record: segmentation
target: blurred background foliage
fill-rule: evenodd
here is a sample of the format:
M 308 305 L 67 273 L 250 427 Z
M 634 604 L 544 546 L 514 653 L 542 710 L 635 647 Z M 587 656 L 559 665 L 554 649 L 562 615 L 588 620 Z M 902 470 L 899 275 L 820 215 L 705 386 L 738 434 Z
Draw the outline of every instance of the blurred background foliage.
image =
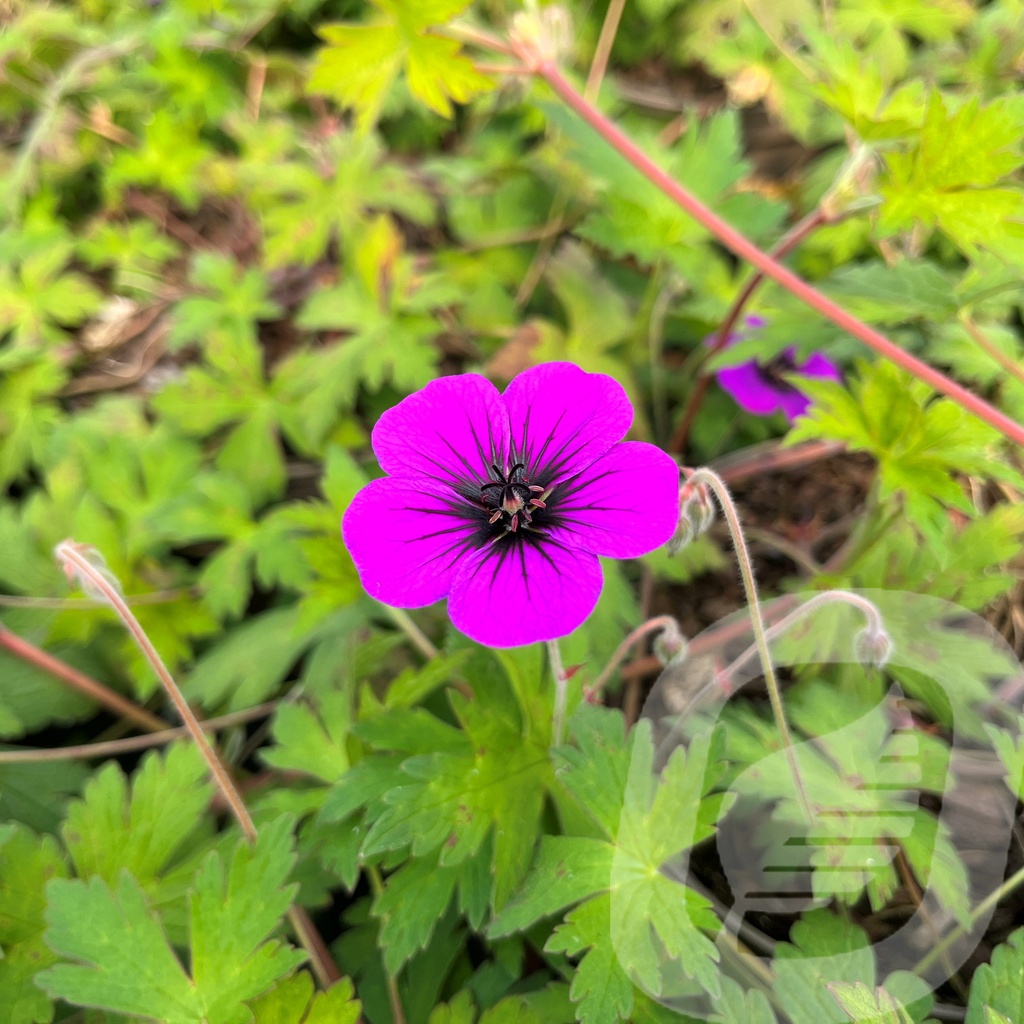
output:
M 133 697 L 161 708 L 155 678 L 109 612 L 68 596 L 51 551 L 66 536 L 97 547 L 193 703 L 211 715 L 290 695 L 263 763 L 307 779 L 261 798 L 269 809 L 308 815 L 349 760 L 349 719 L 378 715 L 386 682 L 402 708 L 428 699 L 458 671 L 449 661 L 424 678 L 394 621 L 365 597 L 338 534 L 341 512 L 375 468 L 367 440 L 377 414 L 440 373 L 479 369 L 500 382 L 533 363 L 562 358 L 621 379 L 637 405 L 635 435 L 675 449 L 687 465 L 709 463 L 786 433 L 785 420 L 747 416 L 719 389 L 694 399 L 708 336 L 719 327 L 750 272 L 560 107 L 544 87 L 507 70 L 504 57 L 469 48 L 452 21 L 502 34 L 521 6 L 511 0 L 332 0 L 6 1 L 0 12 L 0 612 L 3 626 Z M 629 0 L 600 91 L 600 106 L 702 200 L 765 249 L 815 208 L 829 215 L 792 255 L 793 265 L 827 294 L 1019 419 L 1024 416 L 1020 285 L 1023 269 L 1024 7 L 1019 0 Z M 749 504 L 770 587 L 879 586 L 934 594 L 988 614 L 1019 645 L 1023 623 L 1012 569 L 1024 525 L 1016 464 L 989 429 L 863 351 L 836 328 L 770 285 L 750 305 L 766 326 L 717 357 L 719 363 L 824 350 L 845 368 L 845 385 L 808 387 L 817 404 L 789 440 L 837 442 L 866 455 L 799 479 L 773 475 Z M 696 630 L 736 604 L 717 533 L 673 560 L 658 552 L 637 565 L 609 565 L 599 611 L 564 645 L 568 663 L 600 666 L 645 612 L 671 610 Z M 114 735 L 121 727 L 32 665 L 0 651 L 0 739 L 35 745 Z M 54 830 L 85 772 L 63 764 L 0 772 L 3 815 L 42 831 Z M 319 828 L 303 834 L 301 899 L 322 907 L 332 886 L 354 883 L 355 847 L 339 852 Z M 596 49 L 608 4 L 569 3 L 560 59 L 583 79 Z M 235 733 L 226 751 L 244 765 L 268 736 Z M 451 649 L 441 608 L 417 617 L 432 640 Z M 413 1006 L 432 1007 L 429 979 L 405 976 Z M 385 988 L 363 997 L 373 1020 L 387 1020 Z M 365 902 L 355 905 L 352 929 L 373 927 Z M 492 961 L 514 977 L 516 956 Z M 756 477 L 757 455 L 734 478 Z M 44 1006 L 16 1019 L 48 1020 Z M 691 429 L 678 429 L 696 399 Z

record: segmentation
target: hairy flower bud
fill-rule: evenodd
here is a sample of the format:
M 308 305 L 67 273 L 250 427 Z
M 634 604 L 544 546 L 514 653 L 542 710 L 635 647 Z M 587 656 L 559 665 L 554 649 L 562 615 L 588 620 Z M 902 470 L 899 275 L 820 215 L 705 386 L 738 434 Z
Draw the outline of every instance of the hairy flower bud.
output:
M 710 528 L 714 521 L 716 513 L 713 499 L 709 487 L 703 482 L 692 483 L 693 470 L 685 467 L 682 471 L 685 481 L 679 492 L 679 516 L 676 530 L 667 545 L 670 554 L 675 554 Z
M 854 650 L 857 660 L 862 664 L 871 668 L 880 669 L 886 665 L 892 656 L 894 646 L 890 636 L 884 629 L 868 626 L 856 635 L 854 642 Z
M 538 65 L 546 63 L 555 64 L 570 50 L 572 39 L 572 31 L 570 18 L 567 9 L 556 4 L 540 9 L 534 3 L 529 3 L 526 10 L 515 15 L 512 20 L 510 38 L 519 55 Z
M 687 650 L 687 641 L 673 618 L 662 630 L 655 639 L 652 646 L 654 654 L 663 666 L 685 657 Z

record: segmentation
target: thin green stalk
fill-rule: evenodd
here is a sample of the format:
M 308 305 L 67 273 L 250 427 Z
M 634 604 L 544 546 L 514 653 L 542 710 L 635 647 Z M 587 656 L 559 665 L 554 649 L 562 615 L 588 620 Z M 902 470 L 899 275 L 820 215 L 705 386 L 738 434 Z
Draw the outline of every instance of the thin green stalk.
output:
M 568 678 L 566 674 L 557 640 L 548 640 L 547 645 L 548 654 L 555 685 L 555 701 L 552 731 L 552 746 L 559 746 L 563 741 L 567 701 Z
M 428 660 L 432 660 L 440 655 L 438 649 L 420 629 L 412 619 L 404 610 L 389 606 L 385 606 L 391 618 L 405 634 L 410 641 Z
M 385 972 L 387 990 L 393 1020 L 392 1024 L 406 1024 L 406 1019 L 396 979 L 387 972 Z M 365 868 L 371 891 L 376 899 L 384 892 L 383 879 L 379 868 L 375 864 L 370 864 Z
M 945 955 L 953 944 L 960 938 L 969 933 L 980 920 L 998 905 L 1001 900 L 1024 884 L 1024 867 L 1022 867 L 983 900 L 971 913 L 966 925 L 959 924 L 929 951 L 913 968 L 913 973 L 921 975 L 926 971 L 939 959 Z

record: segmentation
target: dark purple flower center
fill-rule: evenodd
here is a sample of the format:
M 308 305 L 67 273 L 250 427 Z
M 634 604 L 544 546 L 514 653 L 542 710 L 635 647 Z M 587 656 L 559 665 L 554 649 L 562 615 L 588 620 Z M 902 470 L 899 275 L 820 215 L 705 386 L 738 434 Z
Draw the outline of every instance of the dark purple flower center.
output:
M 542 516 L 547 507 L 546 500 L 550 492 L 543 486 L 531 483 L 526 474 L 526 466 L 521 462 L 516 462 L 506 474 L 497 464 L 490 465 L 494 478 L 480 485 L 478 499 L 487 516 L 487 525 L 491 528 L 492 540 L 499 540 L 509 533 L 516 534 L 520 529 L 535 530 L 541 524 L 535 522 L 537 515 Z
M 756 364 L 757 372 L 763 382 L 777 391 L 785 393 L 799 393 L 799 389 L 786 380 L 784 376 L 797 370 L 797 365 L 789 353 L 783 353 L 767 364 Z

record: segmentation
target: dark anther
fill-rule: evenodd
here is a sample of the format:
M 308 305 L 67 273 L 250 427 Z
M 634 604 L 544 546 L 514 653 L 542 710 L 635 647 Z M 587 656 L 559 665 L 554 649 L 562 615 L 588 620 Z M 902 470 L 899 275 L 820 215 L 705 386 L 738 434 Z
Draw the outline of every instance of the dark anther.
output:
M 489 514 L 488 525 L 495 525 L 500 522 L 503 533 L 518 533 L 520 526 L 530 530 L 534 514 L 545 507 L 546 487 L 530 484 L 526 474 L 526 465 L 517 461 L 506 474 L 497 464 L 492 464 L 491 469 L 498 479 L 481 484 L 479 490 L 481 506 Z

